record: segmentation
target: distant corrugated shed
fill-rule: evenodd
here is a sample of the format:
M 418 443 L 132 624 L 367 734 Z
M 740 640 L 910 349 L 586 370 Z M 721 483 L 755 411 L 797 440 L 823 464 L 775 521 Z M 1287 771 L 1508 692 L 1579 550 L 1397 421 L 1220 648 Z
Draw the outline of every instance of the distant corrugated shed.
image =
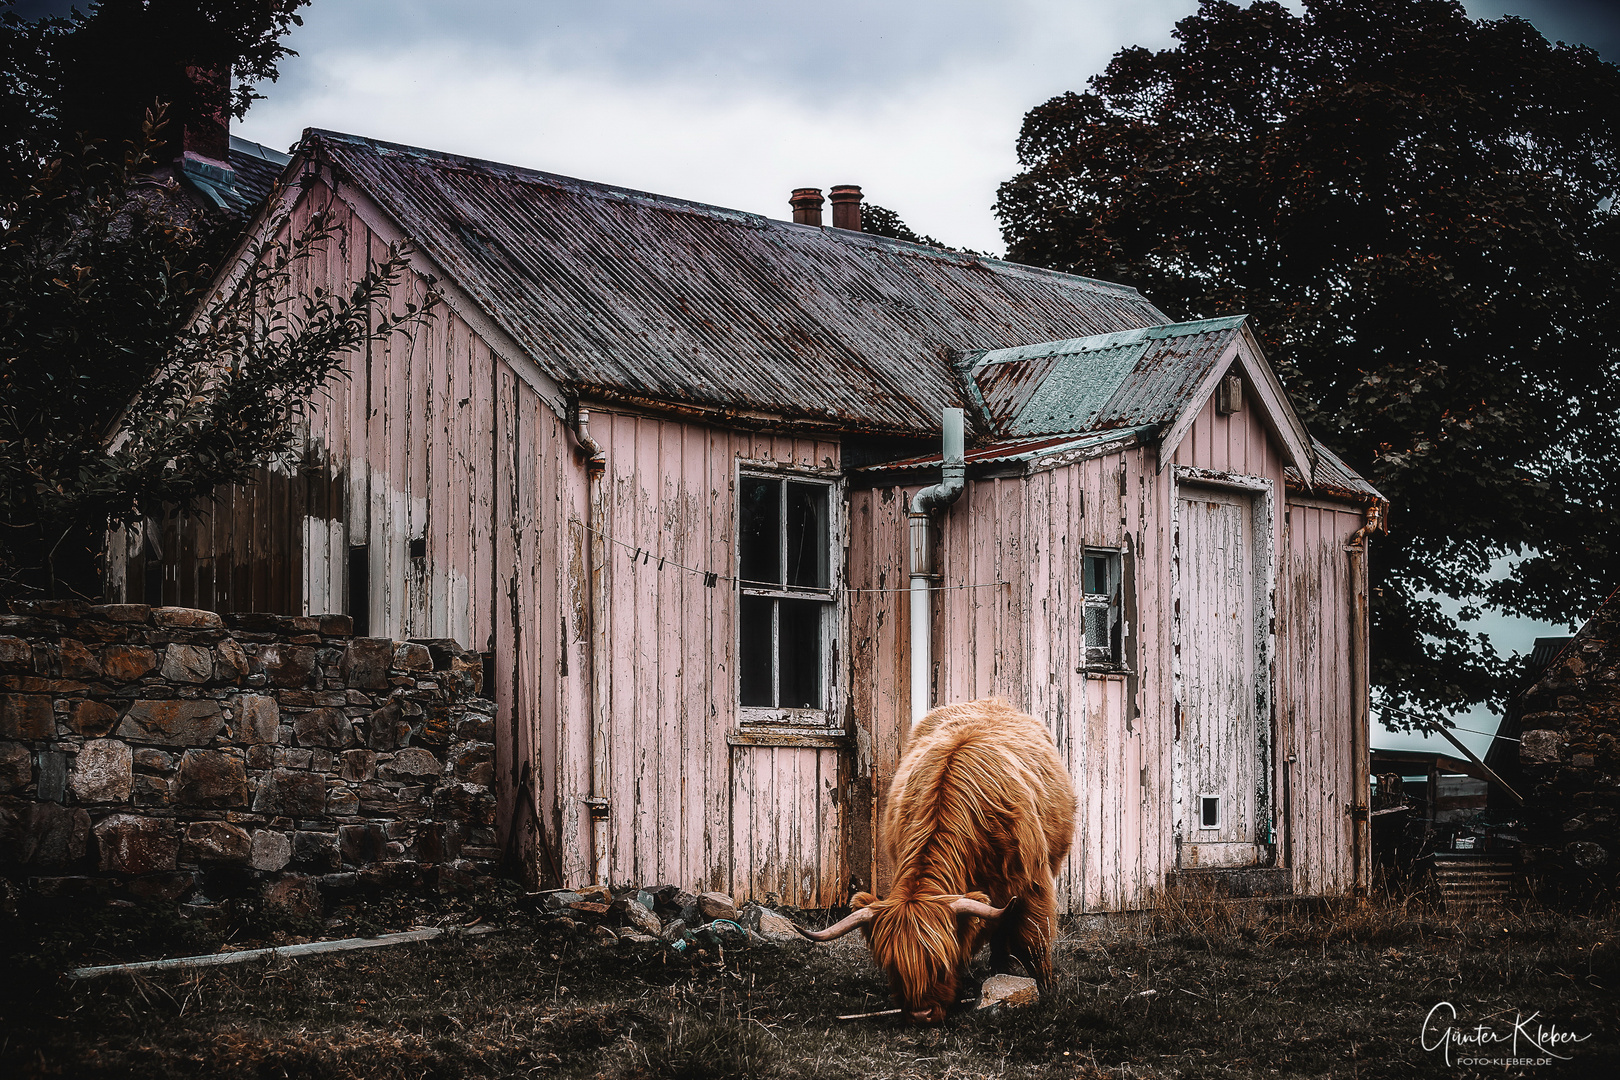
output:
M 890 433 L 937 433 L 942 407 L 964 405 L 950 354 L 1161 325 L 1167 318 L 1132 288 L 843 230 L 803 225 L 502 165 L 323 131 L 310 131 L 304 147 L 359 185 L 560 383 L 573 389 L 732 409 L 749 409 Z
M 1023 437 L 1169 423 L 1182 413 L 1203 381 L 1241 332 L 1244 315 L 1151 327 L 986 352 L 971 369 L 995 429 L 1004 436 Z

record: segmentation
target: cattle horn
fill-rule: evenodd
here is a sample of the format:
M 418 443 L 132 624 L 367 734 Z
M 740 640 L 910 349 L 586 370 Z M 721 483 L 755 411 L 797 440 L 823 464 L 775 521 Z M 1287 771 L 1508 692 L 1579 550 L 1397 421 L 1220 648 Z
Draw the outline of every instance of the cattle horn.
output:
M 1008 905 L 998 908 L 962 895 L 951 903 L 951 910 L 958 915 L 965 914 L 987 919 L 1000 917 L 1016 899 L 1009 900 Z
M 795 927 L 802 935 L 811 940 L 821 942 L 832 940 L 843 936 L 871 920 L 875 913 L 870 906 L 866 906 L 858 909 L 840 921 L 822 931 L 810 931 L 795 923 Z

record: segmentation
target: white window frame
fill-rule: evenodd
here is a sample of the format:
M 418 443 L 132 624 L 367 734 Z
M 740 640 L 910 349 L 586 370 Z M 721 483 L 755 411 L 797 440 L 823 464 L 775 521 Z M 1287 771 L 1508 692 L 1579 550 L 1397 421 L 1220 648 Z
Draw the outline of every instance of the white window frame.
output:
M 774 462 L 738 459 L 735 477 L 734 549 L 736 675 L 733 681 L 739 731 L 788 736 L 824 736 L 841 731 L 841 686 L 838 678 L 842 616 L 843 538 L 842 481 L 834 471 L 797 468 Z M 786 708 L 778 706 L 746 706 L 742 704 L 741 601 L 746 596 L 822 602 L 823 612 L 820 622 L 822 708 Z M 826 489 L 828 522 L 828 588 L 820 589 L 786 585 L 786 483 L 812 484 Z M 741 485 L 744 478 L 771 479 L 782 482 L 779 564 L 785 582 L 782 586 L 749 584 L 742 581 L 741 508 Z M 771 656 L 774 700 L 780 700 L 781 665 L 779 656 L 780 604 L 773 604 Z
M 1202 830 L 1217 831 L 1223 826 L 1223 799 L 1219 793 L 1204 793 L 1199 795 L 1198 818 L 1197 829 Z M 1209 799 L 1214 801 L 1216 811 L 1214 824 L 1205 824 L 1203 811 L 1205 804 Z
M 1107 672 L 1125 671 L 1124 641 L 1126 629 L 1124 625 L 1124 551 L 1116 548 L 1084 547 L 1081 553 L 1082 560 L 1079 578 L 1082 612 L 1082 645 L 1085 670 Z M 1108 593 L 1088 593 L 1085 588 L 1087 560 L 1100 557 L 1106 559 L 1109 579 Z M 1109 643 L 1105 648 L 1089 646 L 1087 634 L 1089 612 L 1095 609 L 1105 610 L 1109 632 Z

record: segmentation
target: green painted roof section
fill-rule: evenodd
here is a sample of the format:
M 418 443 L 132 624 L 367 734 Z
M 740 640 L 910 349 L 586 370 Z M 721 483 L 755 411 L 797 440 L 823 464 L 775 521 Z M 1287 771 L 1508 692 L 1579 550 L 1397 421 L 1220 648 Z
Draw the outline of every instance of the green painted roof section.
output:
M 990 351 L 979 355 L 971 371 L 996 431 L 1007 438 L 1167 423 L 1186 405 L 1212 364 L 1218 362 L 1247 318 L 1241 315 L 1157 326 Z

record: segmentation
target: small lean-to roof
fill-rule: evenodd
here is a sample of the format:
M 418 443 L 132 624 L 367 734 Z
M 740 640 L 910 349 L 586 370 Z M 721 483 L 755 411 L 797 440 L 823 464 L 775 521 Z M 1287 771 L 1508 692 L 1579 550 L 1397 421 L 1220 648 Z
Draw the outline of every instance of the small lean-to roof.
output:
M 938 432 L 942 408 L 966 405 L 953 353 L 1162 325 L 1168 318 L 1132 288 L 835 228 L 814 227 L 483 161 L 325 131 L 307 131 L 301 153 L 362 191 L 556 382 L 579 393 L 767 414 L 871 432 L 918 435 Z
M 1315 458 L 1313 482 L 1309 487 L 1311 494 L 1350 500 L 1359 504 L 1388 506 L 1388 500 L 1373 486 L 1324 445 L 1313 437 L 1312 447 Z M 1306 486 L 1296 469 L 1290 467 L 1285 470 L 1285 479 L 1289 490 L 1304 490 Z
M 1313 476 L 1311 441 L 1247 324 L 1246 315 L 1160 325 L 990 351 L 964 358 L 968 384 L 994 433 L 1009 439 L 1153 427 L 1160 433 L 1160 466 L 1168 462 L 1221 377 L 1234 369 L 1241 371 L 1262 417 L 1299 476 Z
M 993 424 L 1000 433 L 1014 437 L 1173 423 L 1243 331 L 1244 315 L 1150 327 L 987 352 L 977 359 L 971 371 Z
M 995 440 L 967 450 L 964 455 L 965 464 L 970 468 L 1029 463 L 1060 454 L 1086 455 L 1086 451 L 1112 451 L 1123 446 L 1133 445 L 1137 439 L 1149 436 L 1155 429 L 1150 427 L 1109 430 L 1098 434 L 1045 436 Z M 874 474 L 895 471 L 926 471 L 940 469 L 943 455 L 937 452 L 895 461 L 878 463 L 852 470 L 857 473 Z

